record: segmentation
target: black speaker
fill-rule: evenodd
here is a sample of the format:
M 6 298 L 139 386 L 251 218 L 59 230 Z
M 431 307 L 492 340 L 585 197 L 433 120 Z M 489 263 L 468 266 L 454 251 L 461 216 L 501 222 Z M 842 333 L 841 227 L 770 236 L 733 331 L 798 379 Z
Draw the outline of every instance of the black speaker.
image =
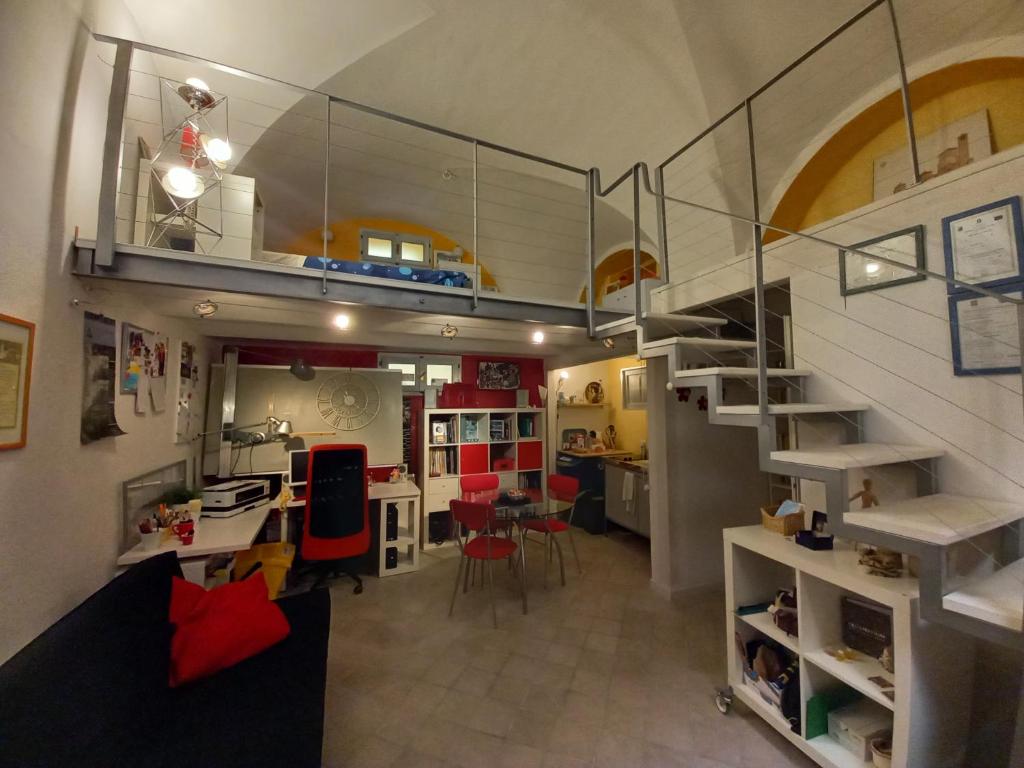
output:
M 396 506 L 392 504 L 387 504 L 386 507 L 385 533 L 387 541 L 395 541 L 398 537 L 398 510 Z
M 451 538 L 451 513 L 446 511 L 428 513 L 428 540 L 432 543 L 439 544 Z
M 397 567 L 398 563 L 398 551 L 397 547 L 388 547 L 385 551 L 385 569 L 393 569 Z

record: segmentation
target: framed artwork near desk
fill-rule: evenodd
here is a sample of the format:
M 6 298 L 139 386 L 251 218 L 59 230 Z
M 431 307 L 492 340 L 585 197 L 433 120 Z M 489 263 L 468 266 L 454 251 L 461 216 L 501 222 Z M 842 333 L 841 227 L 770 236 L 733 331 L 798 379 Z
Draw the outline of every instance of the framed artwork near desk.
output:
M 0 313 L 0 451 L 25 447 L 27 440 L 27 424 L 35 327 L 33 323 Z

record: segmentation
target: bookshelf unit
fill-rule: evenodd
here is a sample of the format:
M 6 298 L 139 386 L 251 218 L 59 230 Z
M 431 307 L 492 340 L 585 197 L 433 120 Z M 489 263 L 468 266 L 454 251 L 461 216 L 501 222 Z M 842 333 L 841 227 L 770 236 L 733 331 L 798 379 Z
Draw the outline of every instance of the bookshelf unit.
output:
M 483 474 L 498 474 L 500 487 L 542 488 L 544 484 L 546 465 L 544 438 L 546 429 L 545 410 L 538 408 L 513 408 L 493 409 L 464 408 L 460 409 L 428 409 L 424 410 L 423 465 L 420 469 L 423 492 L 421 542 L 424 551 L 454 544 L 450 537 L 440 544 L 431 542 L 430 515 L 449 514 L 449 500 L 460 496 L 460 479 L 464 476 Z
M 866 699 L 891 714 L 893 737 L 892 768 L 924 768 L 958 764 L 966 743 L 969 700 L 961 694 L 969 688 L 973 665 L 973 645 L 951 630 L 920 620 L 918 580 L 907 576 L 892 579 L 868 575 L 857 563 L 858 556 L 850 544 L 837 539 L 835 551 L 812 551 L 758 525 L 724 530 L 728 679 L 734 695 L 818 764 L 827 768 L 871 768 L 872 761 L 863 762 L 827 733 L 807 733 L 807 701 L 817 695 L 840 696 L 849 701 Z M 798 659 L 802 722 L 800 733 L 793 732 L 778 710 L 767 704 L 756 689 L 747 683 L 735 638 L 737 634 L 743 642 L 766 637 L 781 646 L 789 659 Z M 826 650 L 843 646 L 840 601 L 843 596 L 865 599 L 892 610 L 895 674 L 886 672 L 878 661 L 860 653 L 855 660 L 837 661 Z M 799 635 L 789 635 L 775 626 L 767 612 L 742 615 L 735 609 L 770 601 L 777 590 L 796 586 Z M 893 698 L 889 699 L 873 681 L 881 677 L 892 684 Z

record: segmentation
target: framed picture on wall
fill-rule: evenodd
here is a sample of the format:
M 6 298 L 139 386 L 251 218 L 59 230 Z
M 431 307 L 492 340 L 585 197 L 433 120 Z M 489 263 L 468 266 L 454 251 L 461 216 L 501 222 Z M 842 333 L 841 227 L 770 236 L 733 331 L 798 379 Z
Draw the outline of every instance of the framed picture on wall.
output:
M 23 448 L 27 441 L 27 423 L 35 324 L 0 313 L 0 450 Z
M 959 376 L 1021 373 L 1021 341 L 1018 306 L 1013 303 L 1003 302 L 996 298 L 968 291 L 948 296 L 954 374 Z M 1024 295 L 1024 283 L 1017 283 L 1006 292 L 1007 297 L 1019 299 Z
M 839 251 L 840 291 L 843 296 L 871 291 L 926 279 L 925 275 L 843 249 Z M 920 269 L 925 269 L 924 226 L 918 225 L 855 244 L 849 247 Z
M 964 284 L 991 287 L 1024 280 L 1024 226 L 1022 226 L 1020 198 L 1016 196 L 1000 200 L 942 219 L 945 259 L 947 276 L 961 282 L 961 286 L 947 283 L 947 292 L 951 294 L 965 289 Z
M 506 362 L 490 362 L 480 361 L 478 368 L 478 377 L 477 388 L 485 390 L 515 390 L 520 388 L 520 363 Z

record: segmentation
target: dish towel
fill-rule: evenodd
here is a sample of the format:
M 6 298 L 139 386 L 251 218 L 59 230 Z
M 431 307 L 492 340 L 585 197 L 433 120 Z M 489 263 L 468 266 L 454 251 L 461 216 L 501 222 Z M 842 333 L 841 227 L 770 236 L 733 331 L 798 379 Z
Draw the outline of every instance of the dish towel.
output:
M 631 511 L 635 493 L 635 473 L 628 471 L 623 474 L 622 500 L 625 504 L 626 512 Z

